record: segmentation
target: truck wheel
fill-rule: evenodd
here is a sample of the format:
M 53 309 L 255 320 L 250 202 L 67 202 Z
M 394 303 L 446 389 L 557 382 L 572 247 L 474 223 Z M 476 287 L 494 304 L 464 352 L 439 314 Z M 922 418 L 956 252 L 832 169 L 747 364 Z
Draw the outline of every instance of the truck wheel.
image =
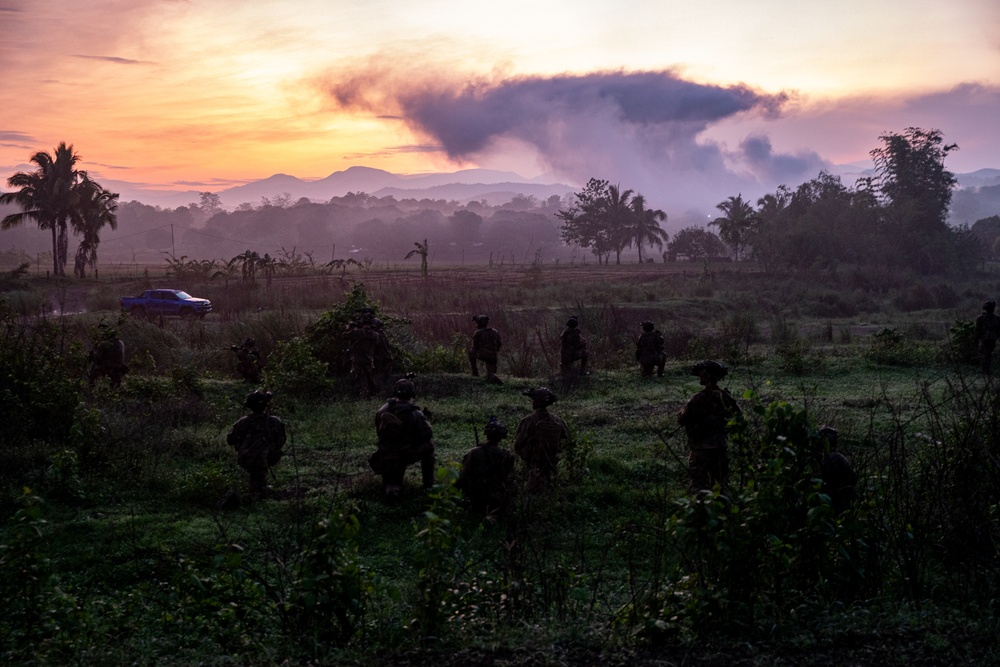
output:
M 130 311 L 132 316 L 140 319 L 145 318 L 146 314 L 145 313 L 145 309 L 141 306 L 135 306 Z
M 183 319 L 188 319 L 194 314 L 190 308 L 182 308 L 179 312 L 180 317 Z

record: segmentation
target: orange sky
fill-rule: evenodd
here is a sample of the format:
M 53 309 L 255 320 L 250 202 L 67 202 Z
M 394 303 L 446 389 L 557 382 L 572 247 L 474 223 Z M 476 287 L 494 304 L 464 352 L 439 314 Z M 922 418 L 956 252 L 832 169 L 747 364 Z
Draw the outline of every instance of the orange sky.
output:
M 481 3 L 429 0 L 411 4 L 379 0 L 83 0 L 73 3 L 0 0 L 0 177 L 27 168 L 27 157 L 64 141 L 73 144 L 94 177 L 165 189 L 213 191 L 280 172 L 315 179 L 356 164 L 409 173 L 478 166 L 516 170 L 527 177 L 551 170 L 569 182 L 596 168 L 549 153 L 562 145 L 525 127 L 508 135 L 494 128 L 486 145 L 450 158 L 440 150 L 442 138 L 410 114 L 420 112 L 405 95 L 456 95 L 471 80 L 487 90 L 527 77 L 539 85 L 558 74 L 580 77 L 602 72 L 663 72 L 700 85 L 730 86 L 740 83 L 763 95 L 787 95 L 779 113 L 735 113 L 708 122 L 690 140 L 732 148 L 752 134 L 766 134 L 775 153 L 810 154 L 834 164 L 864 160 L 880 134 L 913 125 L 938 128 L 961 149 L 948 159 L 953 172 L 1000 165 L 1000 4 L 994 0 L 756 0 L 579 2 L 573 1 Z M 353 76 L 363 85 L 398 83 L 374 102 L 345 104 L 330 93 Z M 551 115 L 545 132 L 558 132 Z M 657 156 L 636 156 L 636 164 Z

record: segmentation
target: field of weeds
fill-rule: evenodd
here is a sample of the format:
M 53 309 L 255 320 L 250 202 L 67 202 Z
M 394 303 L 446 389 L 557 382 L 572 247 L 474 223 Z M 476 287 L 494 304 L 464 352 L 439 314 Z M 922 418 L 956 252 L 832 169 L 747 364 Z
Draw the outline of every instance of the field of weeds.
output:
M 991 664 L 996 630 L 1000 394 L 978 371 L 967 328 L 982 302 L 1000 288 L 997 277 L 928 281 L 847 271 L 775 276 L 740 266 L 664 265 L 432 268 L 430 273 L 367 270 L 341 275 L 274 276 L 273 280 L 180 282 L 152 271 L 60 284 L 28 280 L 5 293 L 0 359 L 5 371 L 0 501 L 7 518 L 0 533 L 0 656 L 20 664 L 700 664 Z M 429 494 L 419 488 L 419 470 L 410 467 L 400 502 L 388 503 L 366 461 L 374 449 L 373 414 L 385 397 L 360 398 L 342 369 L 342 350 L 319 349 L 323 323 L 337 323 L 363 301 L 379 310 L 397 354 L 396 374 L 415 371 L 419 404 L 430 410 L 437 449 L 438 483 Z M 531 410 L 522 388 L 550 386 L 573 436 L 551 494 L 519 493 L 512 511 L 497 523 L 472 517 L 453 484 L 459 463 L 492 415 L 513 426 Z M 686 442 L 677 427 L 676 412 L 699 387 L 689 367 L 709 357 L 731 368 L 723 383 L 739 400 L 746 420 L 733 428 L 731 493 L 687 494 Z M 230 491 L 245 491 L 247 479 L 224 440 L 251 386 L 239 380 L 230 346 L 252 336 L 267 358 L 264 381 L 290 434 L 285 457 L 271 472 L 277 499 L 220 504 Z M 817 485 L 816 428 L 833 424 L 859 475 L 857 503 L 837 516 Z M 116 297 L 152 287 L 178 287 L 214 303 L 206 320 L 137 320 L 119 315 Z M 86 352 L 99 322 L 117 327 L 132 369 L 120 389 L 83 382 Z M 497 387 L 469 375 L 465 354 L 476 313 L 486 313 L 504 338 Z M 570 314 L 578 316 L 592 356 L 591 376 L 564 378 L 558 375 L 558 336 Z M 641 378 L 632 359 L 640 321 L 653 320 L 667 340 L 668 362 L 664 378 Z

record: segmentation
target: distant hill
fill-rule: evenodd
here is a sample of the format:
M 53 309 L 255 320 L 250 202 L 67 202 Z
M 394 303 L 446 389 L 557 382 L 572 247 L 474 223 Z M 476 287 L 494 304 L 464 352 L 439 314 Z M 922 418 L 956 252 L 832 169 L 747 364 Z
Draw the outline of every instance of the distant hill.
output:
M 294 201 L 304 197 L 316 202 L 325 202 L 336 196 L 342 196 L 350 192 L 364 192 L 381 196 L 391 194 L 399 198 L 455 199 L 463 202 L 472 200 L 495 199 L 498 193 L 506 193 L 508 201 L 515 194 L 523 194 L 543 198 L 556 194 L 562 195 L 575 189 L 571 186 L 559 183 L 545 183 L 535 179 L 527 179 L 513 172 L 479 169 L 460 170 L 455 172 L 402 175 L 363 166 L 355 166 L 314 181 L 307 181 L 285 174 L 276 174 L 262 180 L 222 190 L 216 191 L 225 207 L 231 209 L 245 202 L 258 205 L 263 197 L 271 198 L 288 194 Z M 142 189 L 122 181 L 103 181 L 106 187 L 121 194 L 121 201 L 136 200 L 150 205 L 173 208 L 199 202 L 201 193 L 197 190 L 169 191 Z

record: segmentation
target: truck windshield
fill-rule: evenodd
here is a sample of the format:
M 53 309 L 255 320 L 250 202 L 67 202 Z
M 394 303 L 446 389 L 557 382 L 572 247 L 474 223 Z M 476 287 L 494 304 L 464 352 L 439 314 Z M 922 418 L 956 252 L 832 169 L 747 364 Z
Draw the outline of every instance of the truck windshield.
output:
M 177 290 L 176 295 L 179 299 L 190 299 L 194 297 L 183 291 L 178 291 Z

